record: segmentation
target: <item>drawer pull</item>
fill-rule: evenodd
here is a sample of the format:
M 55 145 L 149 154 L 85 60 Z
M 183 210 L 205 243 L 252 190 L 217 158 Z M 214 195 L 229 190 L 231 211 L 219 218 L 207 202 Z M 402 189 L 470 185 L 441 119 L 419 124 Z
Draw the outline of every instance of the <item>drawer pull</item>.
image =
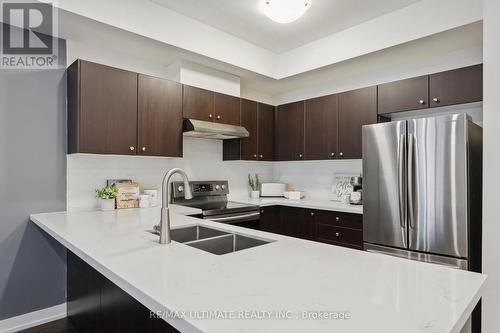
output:
M 338 232 L 336 232 L 335 235 L 338 239 L 339 238 L 341 234 Z
M 335 219 L 338 223 L 340 221 L 340 217 L 337 216 Z
M 310 215 L 313 216 L 315 215 L 314 212 L 310 212 Z

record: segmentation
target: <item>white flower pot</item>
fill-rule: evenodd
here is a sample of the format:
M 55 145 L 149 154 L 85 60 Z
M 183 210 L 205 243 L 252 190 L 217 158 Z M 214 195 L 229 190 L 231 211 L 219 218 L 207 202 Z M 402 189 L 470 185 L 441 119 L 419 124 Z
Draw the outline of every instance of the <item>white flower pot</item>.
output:
M 254 199 L 259 199 L 260 195 L 260 191 L 251 191 L 251 198 Z
M 111 211 L 115 210 L 115 199 L 99 199 L 100 203 L 100 207 L 102 211 Z

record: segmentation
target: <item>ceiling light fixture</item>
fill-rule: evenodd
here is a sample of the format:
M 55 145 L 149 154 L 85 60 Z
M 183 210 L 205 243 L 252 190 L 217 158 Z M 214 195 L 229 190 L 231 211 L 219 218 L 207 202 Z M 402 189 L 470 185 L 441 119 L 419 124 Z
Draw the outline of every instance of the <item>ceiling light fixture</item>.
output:
M 264 13 L 272 20 L 276 22 L 284 24 L 293 22 L 298 19 L 310 8 L 312 0 L 263 0 L 262 4 Z

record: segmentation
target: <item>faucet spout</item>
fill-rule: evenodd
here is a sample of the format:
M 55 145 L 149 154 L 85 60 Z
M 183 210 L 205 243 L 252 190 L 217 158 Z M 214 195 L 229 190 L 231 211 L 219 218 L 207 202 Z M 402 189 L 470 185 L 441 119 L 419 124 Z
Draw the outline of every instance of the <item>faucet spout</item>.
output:
M 160 239 L 160 244 L 167 244 L 171 243 L 171 238 L 170 221 L 171 215 L 169 206 L 171 202 L 170 180 L 175 174 L 179 174 L 182 178 L 184 183 L 184 195 L 187 200 L 192 199 L 193 195 L 191 189 L 189 185 L 189 180 L 187 175 L 185 171 L 179 168 L 173 168 L 166 173 L 163 178 L 162 187 L 162 202 L 161 215 L 159 227 Z

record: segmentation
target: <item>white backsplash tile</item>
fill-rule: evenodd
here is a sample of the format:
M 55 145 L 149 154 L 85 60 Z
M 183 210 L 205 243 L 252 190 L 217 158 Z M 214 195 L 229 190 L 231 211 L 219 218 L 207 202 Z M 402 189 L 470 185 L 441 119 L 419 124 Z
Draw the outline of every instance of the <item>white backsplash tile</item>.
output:
M 160 189 L 163 174 L 168 170 L 174 167 L 184 168 L 192 180 L 229 180 L 230 194 L 235 197 L 239 197 L 248 195 L 247 175 L 258 173 L 262 181 L 274 181 L 283 182 L 306 192 L 306 197 L 314 199 L 330 199 L 332 186 L 335 173 L 344 172 L 361 173 L 362 160 L 280 162 L 222 161 L 222 141 L 190 138 L 184 138 L 184 158 L 174 158 L 103 155 L 80 154 L 68 155 L 67 160 L 67 204 L 68 210 L 89 210 L 97 208 L 97 201 L 94 196 L 95 189 L 104 186 L 107 179 L 133 179 L 141 184 L 141 189 L 155 187 Z
M 188 174 L 191 180 L 228 180 L 231 194 L 235 196 L 243 196 L 248 194 L 247 177 L 248 173 L 258 173 L 263 181 L 271 181 L 273 176 L 273 168 L 272 163 L 262 162 L 232 161 L 222 162 L 222 141 L 188 138 L 184 138 L 184 158 L 141 157 L 135 156 L 115 156 L 80 154 L 67 156 L 67 192 L 68 210 L 82 210 L 95 209 L 98 204 L 93 194 L 96 188 L 104 186 L 107 179 L 132 179 L 140 183 L 141 189 L 153 187 L 160 189 L 163 175 L 168 170 L 174 167 L 183 168 Z
M 326 160 L 324 161 L 308 161 L 286 162 L 278 162 L 273 165 L 273 177 L 275 181 L 285 183 L 297 190 L 301 190 L 305 191 L 306 197 L 310 199 L 322 199 L 324 200 L 332 198 L 332 187 L 334 183 L 334 175 L 337 173 L 345 173 L 362 174 L 362 160 Z

